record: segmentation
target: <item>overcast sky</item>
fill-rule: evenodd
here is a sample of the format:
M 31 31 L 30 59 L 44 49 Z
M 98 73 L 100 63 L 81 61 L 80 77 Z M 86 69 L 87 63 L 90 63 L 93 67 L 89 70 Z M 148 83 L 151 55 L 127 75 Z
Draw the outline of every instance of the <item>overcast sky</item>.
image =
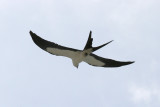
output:
M 0 71 L 0 107 L 160 107 L 160 24 L 160 0 L 0 0 Z M 78 69 L 73 66 L 70 59 L 63 57 L 51 55 L 37 47 L 33 42 L 29 34 L 30 30 L 47 40 L 69 47 L 79 49 L 83 49 L 88 37 L 89 31 L 92 30 L 93 42 L 93 46 L 98 46 L 111 40 L 115 41 L 94 53 L 98 55 L 107 58 L 123 61 L 135 61 L 135 63 L 130 65 L 117 68 L 107 68 L 91 66 L 83 62 L 80 64 Z

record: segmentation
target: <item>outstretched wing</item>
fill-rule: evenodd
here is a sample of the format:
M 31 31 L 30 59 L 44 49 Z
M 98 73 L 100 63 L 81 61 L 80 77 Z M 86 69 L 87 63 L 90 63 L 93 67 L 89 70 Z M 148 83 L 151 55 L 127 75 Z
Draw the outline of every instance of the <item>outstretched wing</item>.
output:
M 103 58 L 94 54 L 91 54 L 87 56 L 84 60 L 84 62 L 85 62 L 89 64 L 94 66 L 105 67 L 118 67 L 130 64 L 135 63 L 133 62 L 129 62 L 131 61 L 125 62 L 117 61 L 110 59 Z
M 67 57 L 72 58 L 77 51 L 81 51 L 79 50 L 70 48 L 58 45 L 58 44 L 45 40 L 38 36 L 34 33 L 31 31 L 30 30 L 30 34 L 35 44 L 41 48 L 42 49 L 54 55 L 60 56 L 64 56 Z

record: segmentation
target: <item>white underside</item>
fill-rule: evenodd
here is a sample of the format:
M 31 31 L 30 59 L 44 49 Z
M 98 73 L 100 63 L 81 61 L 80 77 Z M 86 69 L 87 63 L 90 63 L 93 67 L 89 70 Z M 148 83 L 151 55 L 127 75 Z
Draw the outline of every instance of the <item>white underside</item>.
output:
M 75 55 L 77 52 L 69 50 L 64 50 L 55 48 L 51 48 L 49 47 L 45 49 L 47 50 L 45 51 L 47 51 L 55 55 L 59 56 L 63 56 L 68 57 L 72 59 Z
M 102 62 L 101 61 L 96 59 L 92 56 L 88 55 L 86 57 L 85 55 L 86 51 L 89 55 L 91 53 L 91 52 L 90 48 L 89 50 L 82 51 L 78 51 L 64 50 L 55 48 L 51 48 L 49 47 L 45 49 L 47 50 L 45 51 L 47 51 L 55 55 L 59 56 L 63 56 L 71 58 L 74 66 L 77 67 L 78 67 L 79 63 L 81 63 L 83 61 L 89 64 L 97 66 L 102 66 L 106 64 Z
M 51 48 L 49 47 L 45 49 L 47 50 L 45 51 L 47 51 L 55 55 L 62 56 L 64 56 L 72 59 L 72 62 L 75 67 L 78 67 L 78 64 L 83 61 L 83 58 L 81 54 L 82 52 L 81 51 L 77 51 L 65 50 L 55 48 Z
M 83 61 L 89 64 L 96 66 L 104 66 L 106 64 L 102 62 L 101 61 L 96 59 L 92 56 L 88 55 Z

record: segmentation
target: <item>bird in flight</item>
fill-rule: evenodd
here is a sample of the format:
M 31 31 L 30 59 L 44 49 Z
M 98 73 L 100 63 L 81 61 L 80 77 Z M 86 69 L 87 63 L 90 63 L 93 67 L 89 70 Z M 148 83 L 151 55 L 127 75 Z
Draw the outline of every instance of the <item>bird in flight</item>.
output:
M 106 43 L 102 45 L 96 47 L 92 47 L 92 43 L 93 39 L 91 36 L 92 35 L 92 31 L 90 31 L 88 39 L 86 44 L 83 50 L 80 50 L 67 47 L 63 46 L 57 44 L 46 40 L 40 37 L 31 31 L 29 32 L 35 44 L 45 51 L 49 52 L 51 54 L 58 56 L 62 56 L 67 57 L 72 59 L 72 62 L 74 66 L 78 68 L 80 62 L 81 63 L 83 61 L 93 66 L 102 67 L 118 67 L 134 63 L 134 61 L 128 61 L 124 62 L 122 61 L 118 61 L 106 58 L 103 58 L 92 53 L 95 51 L 99 49 L 112 42 L 113 40 Z

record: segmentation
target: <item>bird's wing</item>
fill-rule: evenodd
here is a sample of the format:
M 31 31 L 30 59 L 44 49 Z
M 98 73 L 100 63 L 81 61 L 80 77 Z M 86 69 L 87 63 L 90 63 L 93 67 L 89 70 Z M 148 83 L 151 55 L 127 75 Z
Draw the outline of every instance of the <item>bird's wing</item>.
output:
M 116 61 L 115 60 L 103 58 L 94 54 L 90 54 L 84 59 L 84 63 L 85 62 L 91 65 L 101 67 L 118 67 L 130 64 L 135 63 L 130 61 L 126 62 Z
M 30 34 L 35 44 L 41 48 L 42 49 L 54 55 L 61 56 L 70 57 L 68 58 L 73 58 L 76 52 L 79 51 L 81 50 L 79 50 L 70 48 L 58 45 L 58 44 L 45 40 L 37 35 L 31 31 L 30 30 Z

